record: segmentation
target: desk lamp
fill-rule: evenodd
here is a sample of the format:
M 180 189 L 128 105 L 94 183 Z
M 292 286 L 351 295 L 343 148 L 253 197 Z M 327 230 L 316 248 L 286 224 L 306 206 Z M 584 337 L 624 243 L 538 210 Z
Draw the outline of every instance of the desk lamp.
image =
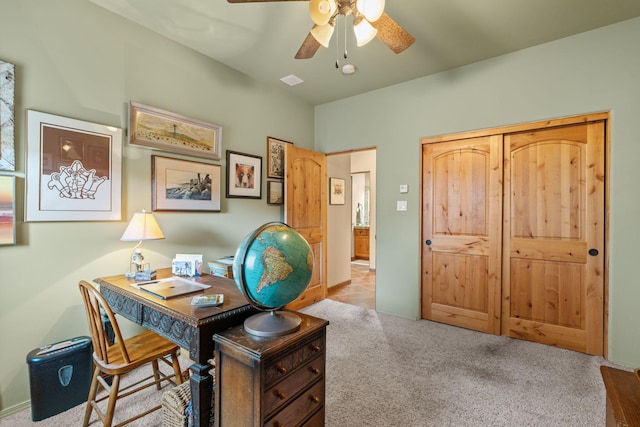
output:
M 125 273 L 125 277 L 130 278 L 134 278 L 136 272 L 141 272 L 143 269 L 143 262 L 144 258 L 140 248 L 143 240 L 149 240 L 164 239 L 165 237 L 151 212 L 146 212 L 143 208 L 142 212 L 135 212 L 120 240 L 123 241 L 138 241 L 137 245 L 131 251 L 129 272 Z

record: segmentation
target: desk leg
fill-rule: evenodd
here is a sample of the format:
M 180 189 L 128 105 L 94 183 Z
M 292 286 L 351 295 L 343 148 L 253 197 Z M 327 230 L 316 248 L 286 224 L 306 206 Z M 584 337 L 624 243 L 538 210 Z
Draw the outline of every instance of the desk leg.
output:
M 190 385 L 192 400 L 194 422 L 194 426 L 201 427 L 209 427 L 210 412 L 212 408 L 212 396 L 213 378 L 210 373 L 212 366 L 208 364 L 201 364 L 195 363 L 189 367 L 192 373 L 190 380 Z

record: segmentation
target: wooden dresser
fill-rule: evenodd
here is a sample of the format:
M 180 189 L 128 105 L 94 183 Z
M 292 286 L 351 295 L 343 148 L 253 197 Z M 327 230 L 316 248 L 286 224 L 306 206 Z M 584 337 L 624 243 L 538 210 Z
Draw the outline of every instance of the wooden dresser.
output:
M 364 259 L 368 260 L 370 255 L 369 246 L 369 227 L 358 227 L 357 225 L 354 229 L 354 258 L 359 259 Z
M 299 331 L 280 337 L 268 338 L 249 335 L 241 325 L 215 335 L 216 387 L 215 415 L 217 427 L 256 427 L 260 426 L 277 427 L 303 426 L 308 427 L 324 426 L 325 412 L 325 360 L 326 327 L 329 321 L 298 313 L 302 320 Z
M 606 427 L 615 427 L 640 426 L 640 382 L 633 372 L 625 371 L 605 366 L 601 366 L 601 372 L 606 390 Z

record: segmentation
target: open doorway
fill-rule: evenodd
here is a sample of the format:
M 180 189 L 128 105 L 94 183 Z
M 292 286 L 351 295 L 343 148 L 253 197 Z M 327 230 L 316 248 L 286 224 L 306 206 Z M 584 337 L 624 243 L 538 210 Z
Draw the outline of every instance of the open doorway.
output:
M 375 148 L 345 153 L 327 154 L 328 174 L 329 178 L 340 178 L 345 180 L 345 205 L 328 205 L 328 233 L 328 257 L 327 271 L 328 298 L 370 309 L 375 309 L 375 199 L 376 155 Z

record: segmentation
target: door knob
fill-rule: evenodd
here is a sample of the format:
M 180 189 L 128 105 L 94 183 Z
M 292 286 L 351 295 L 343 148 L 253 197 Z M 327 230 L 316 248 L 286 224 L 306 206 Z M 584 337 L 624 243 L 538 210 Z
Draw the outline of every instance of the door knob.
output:
M 426 245 L 429 246 L 430 246 L 432 242 L 430 241 L 432 240 L 427 239 L 425 242 Z
M 596 249 L 594 248 L 590 248 L 592 249 L 588 249 L 590 250 L 588 251 L 589 255 L 593 256 L 597 256 L 599 253 L 600 252 Z

